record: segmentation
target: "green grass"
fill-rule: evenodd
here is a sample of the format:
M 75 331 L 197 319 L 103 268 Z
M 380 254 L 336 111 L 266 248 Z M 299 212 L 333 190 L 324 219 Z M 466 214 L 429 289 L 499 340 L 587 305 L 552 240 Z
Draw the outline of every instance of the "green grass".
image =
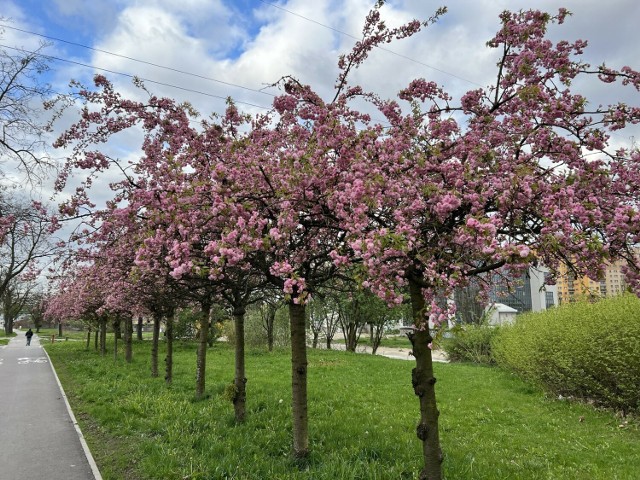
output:
M 63 328 L 63 333 L 62 337 L 59 337 L 58 332 L 58 328 L 41 328 L 37 334 L 41 338 L 41 342 L 50 341 L 52 335 L 55 335 L 55 341 L 72 340 L 86 340 L 86 336 L 87 332 L 79 330 L 71 330 Z M 93 331 L 92 333 L 92 339 L 93 337 Z
M 161 378 L 149 378 L 149 342 L 136 343 L 133 364 L 85 350 L 81 342 L 59 342 L 46 345 L 105 480 L 170 479 L 416 479 L 421 465 L 421 445 L 414 435 L 419 405 L 410 385 L 412 363 L 382 357 L 323 350 L 309 350 L 309 403 L 311 459 L 303 469 L 291 460 L 290 359 L 287 351 L 268 352 L 253 350 L 247 352 L 248 421 L 243 425 L 234 425 L 232 405 L 225 399 L 224 390 L 233 377 L 233 349 L 220 343 L 209 350 L 207 361 L 207 400 L 194 402 L 195 346 L 180 343 L 175 356 L 175 384 L 168 389 Z M 447 479 L 637 479 L 640 462 L 640 428 L 634 420 L 625 424 L 611 412 L 596 411 L 586 405 L 550 400 L 540 392 L 500 369 L 462 364 L 437 364 L 442 446 L 445 453 L 444 471 Z
M 15 332 L 8 336 L 5 333 L 4 329 L 0 329 L 0 346 L 7 345 L 12 337 L 15 337 L 17 334 Z

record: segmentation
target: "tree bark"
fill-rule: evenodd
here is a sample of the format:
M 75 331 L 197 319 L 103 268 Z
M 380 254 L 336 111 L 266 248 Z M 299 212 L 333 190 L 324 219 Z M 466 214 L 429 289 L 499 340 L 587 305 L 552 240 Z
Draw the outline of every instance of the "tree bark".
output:
M 121 317 L 117 316 L 113 323 L 114 337 L 118 340 L 122 340 Z
M 132 362 L 133 353 L 132 348 L 133 326 L 133 320 L 131 316 L 126 316 L 124 323 L 124 330 L 125 352 L 125 360 L 128 364 Z
M 233 312 L 235 327 L 235 364 L 234 393 L 233 400 L 235 415 L 235 419 L 237 423 L 244 423 L 246 416 L 246 386 L 247 380 L 245 370 L 245 346 L 244 317 L 245 313 L 244 309 L 237 309 Z
M 5 315 L 5 323 L 4 327 L 6 336 L 9 336 L 13 334 L 13 319 L 9 317 L 8 319 Z
M 211 308 L 211 303 L 208 299 L 201 301 L 201 311 L 199 338 L 197 351 L 196 368 L 196 387 L 195 398 L 198 400 L 204 398 L 205 394 L 206 367 L 206 357 L 208 345 L 208 337 Z
M 308 365 L 306 347 L 306 322 L 305 305 L 295 304 L 292 299 L 289 303 L 289 310 L 291 337 L 292 361 L 292 403 L 293 425 L 293 453 L 295 458 L 303 460 L 309 456 L 308 425 L 307 382 L 307 371 Z
M 372 350 L 372 354 L 375 355 L 381 343 L 384 331 L 384 323 L 380 324 L 374 324 L 370 324 L 371 331 L 370 342 Z
M 417 436 L 422 441 L 423 447 L 424 467 L 419 475 L 419 480 L 442 480 L 442 451 L 440 446 L 438 421 L 439 413 L 436 402 L 435 387 L 436 380 L 434 376 L 432 354 L 430 346 L 432 339 L 429 330 L 425 303 L 420 286 L 415 282 L 410 280 L 409 284 L 414 325 L 420 328 L 408 335 L 413 347 L 413 354 L 416 361 L 416 367 L 412 371 L 412 383 L 415 394 L 419 397 L 420 411 L 420 421 L 417 427 Z
M 357 347 L 358 341 L 358 330 L 359 326 L 354 323 L 349 323 L 345 325 L 343 332 L 345 339 L 345 350 L 351 352 L 355 352 Z
M 143 317 L 141 316 L 138 317 L 137 326 L 137 339 L 138 341 L 142 341 L 143 339 L 142 335 L 143 325 Z
M 121 319 L 117 318 L 113 320 L 112 327 L 114 331 L 114 361 L 118 360 L 117 359 L 118 351 L 118 342 L 121 338 L 120 331 L 120 320 Z
M 268 305 L 268 309 L 266 313 L 266 318 L 263 317 L 266 325 L 265 326 L 267 337 L 268 350 L 273 352 L 274 342 L 274 328 L 275 322 L 276 308 Z
M 173 376 L 173 340 L 174 335 L 173 331 L 174 323 L 174 312 L 170 311 L 166 318 L 166 346 L 165 369 L 165 382 L 168 386 L 172 384 Z
M 274 320 L 272 320 L 270 326 L 267 331 L 267 335 L 268 351 L 272 353 L 274 346 Z
M 160 313 L 154 312 L 153 317 L 153 334 L 152 338 L 151 359 L 151 377 L 158 377 L 158 361 L 159 339 L 161 317 Z
M 100 345 L 99 345 L 101 357 L 106 355 L 106 344 L 107 324 L 107 320 L 108 319 L 104 318 L 100 320 L 100 342 L 99 340 Z

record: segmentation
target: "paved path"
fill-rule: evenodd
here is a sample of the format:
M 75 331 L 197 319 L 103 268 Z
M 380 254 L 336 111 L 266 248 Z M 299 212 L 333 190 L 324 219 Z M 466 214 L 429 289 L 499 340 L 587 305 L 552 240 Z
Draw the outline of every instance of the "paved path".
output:
M 0 479 L 7 480 L 102 480 L 71 412 L 54 370 L 45 351 L 40 345 L 38 337 L 34 335 L 30 346 L 26 346 L 24 332 L 19 332 L 7 346 L 0 346 Z
M 377 351 L 377 355 L 395 359 L 415 361 L 410 348 L 398 348 L 384 347 L 380 346 Z M 434 350 L 432 353 L 432 359 L 434 362 L 445 363 L 449 363 L 445 353 L 439 350 Z M 364 353 L 371 354 L 371 347 L 363 345 L 359 345 L 356 349 L 356 353 Z M 332 348 L 336 350 L 345 350 L 345 343 L 332 343 Z M 324 344 L 319 343 L 319 348 L 326 348 Z

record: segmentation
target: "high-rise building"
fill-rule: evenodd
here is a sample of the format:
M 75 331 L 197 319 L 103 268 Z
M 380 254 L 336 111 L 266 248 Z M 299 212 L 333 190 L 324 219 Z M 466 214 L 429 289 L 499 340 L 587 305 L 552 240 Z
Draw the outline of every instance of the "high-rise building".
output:
M 576 276 L 564 265 L 560 265 L 559 274 L 556 280 L 556 284 L 560 303 L 568 303 L 580 299 L 615 296 L 624 292 L 627 287 L 623 271 L 626 262 L 621 260 L 605 266 L 604 277 L 600 280 L 594 280 L 586 276 L 576 278 Z
M 495 302 L 502 303 L 512 308 L 516 309 L 519 313 L 531 311 L 536 312 L 544 310 L 553 306 L 558 305 L 558 291 L 555 285 L 550 285 L 546 284 L 546 275 L 548 271 L 546 268 L 540 266 L 536 267 L 531 267 L 519 278 L 509 281 L 507 286 L 497 281 L 491 292 L 491 300 Z
M 558 305 L 558 290 L 555 285 L 549 285 L 545 283 L 547 269 L 539 266 L 530 268 L 518 278 L 511 278 L 507 279 L 502 275 L 495 272 L 491 274 L 491 287 L 488 300 L 493 304 L 503 304 L 514 309 L 519 313 L 531 311 L 537 312 Z M 481 305 L 477 299 L 480 287 L 472 282 L 468 287 L 456 291 L 454 297 L 457 309 L 456 318 L 463 323 L 477 323 L 484 314 L 486 305 Z M 487 281 L 486 277 L 483 281 Z

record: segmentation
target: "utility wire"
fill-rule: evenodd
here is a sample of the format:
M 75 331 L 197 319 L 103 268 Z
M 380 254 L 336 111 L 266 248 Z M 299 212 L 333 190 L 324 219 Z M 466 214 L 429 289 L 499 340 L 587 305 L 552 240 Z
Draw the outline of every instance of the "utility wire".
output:
M 221 96 L 171 84 L 150 79 L 145 78 L 135 75 L 125 73 L 104 68 L 80 62 L 49 55 L 46 55 L 36 52 L 0 44 L 0 47 L 39 56 L 45 59 L 53 60 L 72 64 L 101 71 L 134 79 L 139 79 L 145 82 L 176 89 L 187 92 L 194 93 L 218 99 L 227 100 L 228 97 Z M 234 100 L 234 103 L 246 105 L 266 110 L 270 110 L 271 108 L 244 101 Z
M 460 80 L 476 86 L 484 87 L 483 85 L 460 76 L 407 56 L 381 46 L 376 46 L 375 48 L 392 54 L 404 59 L 423 66 Z M 264 4 L 280 10 L 309 22 L 310 22 L 350 38 L 360 41 L 362 39 L 351 34 L 322 23 L 287 9 L 274 3 L 264 0 L 258 0 Z
M 135 58 L 101 49 L 55 37 L 42 34 L 4 24 L 0 24 L 0 28 L 7 28 L 24 33 L 82 48 L 116 57 L 151 66 L 190 76 L 249 91 L 275 97 L 276 95 L 260 90 L 206 76 L 182 70 Z

